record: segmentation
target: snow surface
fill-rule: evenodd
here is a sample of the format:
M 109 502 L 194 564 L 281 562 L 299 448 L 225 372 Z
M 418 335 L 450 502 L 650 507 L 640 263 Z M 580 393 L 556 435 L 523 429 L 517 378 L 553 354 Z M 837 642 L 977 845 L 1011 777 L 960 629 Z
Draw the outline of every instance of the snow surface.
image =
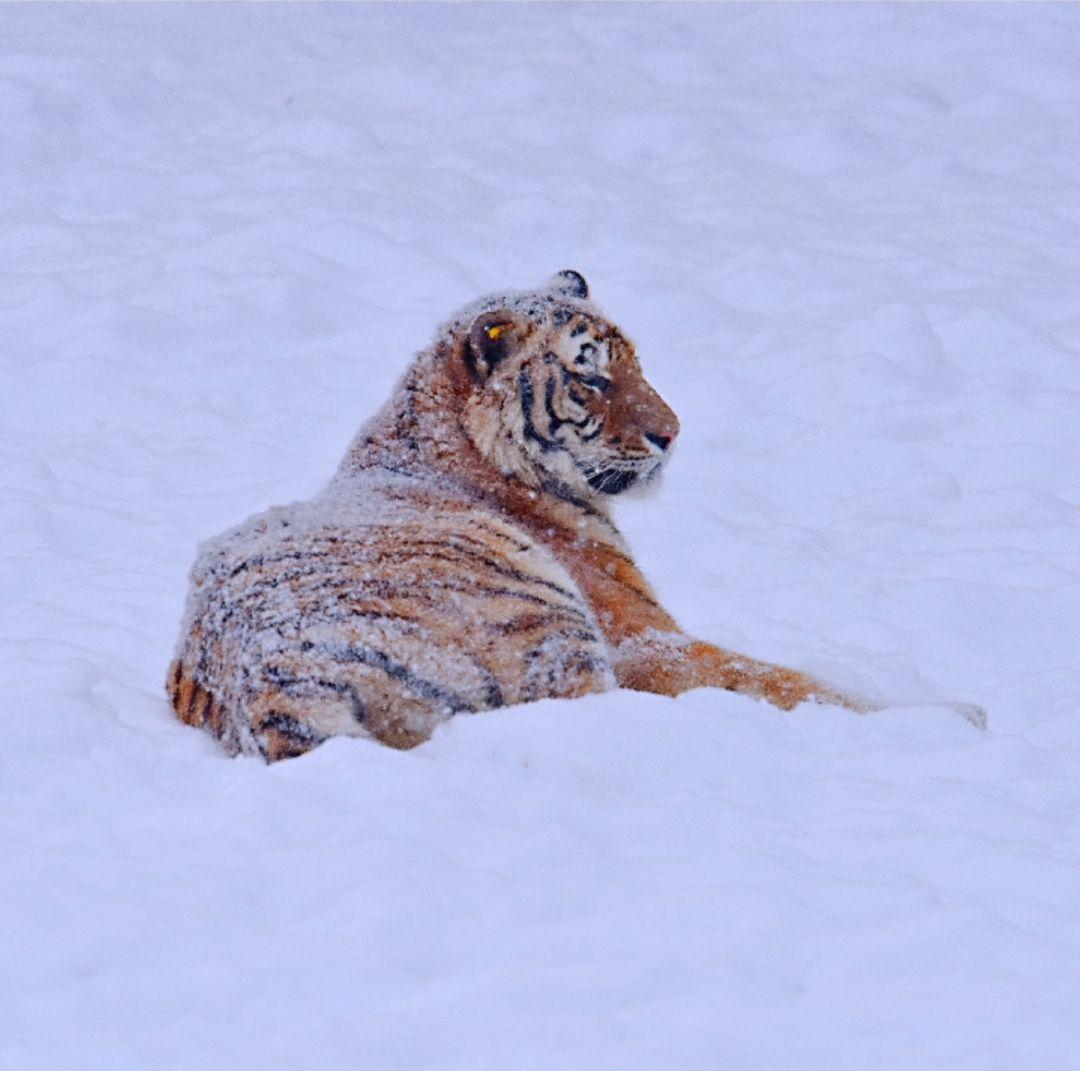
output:
M 1080 997 L 1080 583 L 1080 8 L 1073 6 L 30 6 L 0 5 L 0 340 L 4 745 L 0 758 L 0 1067 L 17 1071 L 402 1068 L 1075 1069 Z M 700 636 L 910 705 L 867 718 L 810 707 L 785 716 L 740 696 L 704 690 L 676 700 L 622 693 L 455 719 L 411 754 L 341 739 L 277 767 L 224 758 L 210 739 L 171 718 L 162 689 L 196 543 L 270 504 L 310 496 L 330 477 L 353 433 L 452 309 L 497 287 L 534 285 L 561 267 L 584 271 L 599 304 L 637 340 L 645 369 L 684 422 L 679 449 L 656 496 L 622 504 L 618 519 L 669 608 Z M 981 702 L 991 726 L 981 734 L 932 700 Z

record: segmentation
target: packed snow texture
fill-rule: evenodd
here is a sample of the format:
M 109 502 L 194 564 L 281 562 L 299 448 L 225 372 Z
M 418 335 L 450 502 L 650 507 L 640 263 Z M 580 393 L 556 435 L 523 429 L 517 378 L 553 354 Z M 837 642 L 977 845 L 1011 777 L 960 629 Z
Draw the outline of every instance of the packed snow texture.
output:
M 4 746 L 0 755 L 0 1069 L 15 1071 L 318 1069 L 1073 1069 L 1080 1040 L 1080 664 L 1080 8 L 1073 6 L 150 6 L 0 5 L 0 288 Z M 616 516 L 663 599 L 689 632 L 904 705 L 869 717 L 807 706 L 787 716 L 746 698 L 704 689 L 675 700 L 622 692 L 453 719 L 413 753 L 345 739 L 278 766 L 233 759 L 171 716 L 162 691 L 196 543 L 271 504 L 311 496 L 439 323 L 466 300 L 570 267 L 585 273 L 598 303 L 636 340 L 646 372 L 683 419 L 681 443 L 656 494 L 620 504 Z M 991 719 L 981 734 L 936 701 L 978 701 Z

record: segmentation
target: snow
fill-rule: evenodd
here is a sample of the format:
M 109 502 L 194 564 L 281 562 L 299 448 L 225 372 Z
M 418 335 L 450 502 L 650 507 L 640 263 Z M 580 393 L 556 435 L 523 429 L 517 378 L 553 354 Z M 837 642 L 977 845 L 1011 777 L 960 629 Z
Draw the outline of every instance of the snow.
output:
M 5 504 L 0 539 L 5 744 L 0 761 L 0 1069 L 693 1068 L 1073 1069 L 1080 947 L 1080 665 L 1080 442 L 1080 9 L 1062 5 L 673 6 L 7 5 L 0 11 L 0 460 Z M 619 504 L 617 519 L 667 605 L 692 633 L 905 705 L 868 717 L 808 706 L 785 716 L 743 697 L 704 690 L 673 700 L 622 692 L 453 719 L 413 753 L 342 739 L 278 766 L 231 758 L 170 716 L 162 690 L 196 544 L 268 505 L 310 497 L 333 473 L 354 432 L 453 308 L 498 288 L 534 285 L 562 267 L 582 270 L 597 302 L 636 340 L 646 373 L 682 418 L 681 442 L 656 495 Z M 940 702 L 980 702 L 991 724 L 979 733 Z

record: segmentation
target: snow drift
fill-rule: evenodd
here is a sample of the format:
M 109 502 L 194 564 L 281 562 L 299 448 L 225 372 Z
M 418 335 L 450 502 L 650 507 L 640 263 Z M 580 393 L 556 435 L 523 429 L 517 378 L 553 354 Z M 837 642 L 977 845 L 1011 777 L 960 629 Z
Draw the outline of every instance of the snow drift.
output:
M 1080 10 L 1055 6 L 52 6 L 0 9 L 0 314 L 4 522 L 0 536 L 5 744 L 0 762 L 0 1068 L 401 1068 L 1072 1068 L 1079 1036 L 1074 1008 L 1080 966 L 1078 728 L 1080 297 Z M 655 496 L 621 505 L 617 519 L 665 603 L 695 635 L 911 704 L 870 718 L 806 707 L 786 716 L 739 696 L 703 690 L 674 701 L 622 692 L 453 720 L 411 754 L 345 739 L 275 768 L 233 759 L 171 717 L 161 689 L 196 542 L 271 504 L 310 496 L 438 321 L 474 294 L 528 282 L 568 263 L 582 268 L 684 424 L 680 448 Z M 981 734 L 931 700 L 981 702 L 991 726 Z

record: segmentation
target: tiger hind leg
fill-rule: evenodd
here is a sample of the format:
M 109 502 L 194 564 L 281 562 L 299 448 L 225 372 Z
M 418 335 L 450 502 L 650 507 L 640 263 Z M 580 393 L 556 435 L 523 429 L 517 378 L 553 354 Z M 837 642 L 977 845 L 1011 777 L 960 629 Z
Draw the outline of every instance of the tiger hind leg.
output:
M 280 656 L 264 669 L 263 686 L 250 704 L 248 721 L 259 749 L 270 761 L 303 753 L 326 739 L 337 735 L 369 737 L 396 749 L 410 749 L 428 740 L 437 726 L 458 711 L 477 709 L 477 696 L 464 697 L 435 686 L 382 653 L 359 646 L 306 643 L 298 656 Z

